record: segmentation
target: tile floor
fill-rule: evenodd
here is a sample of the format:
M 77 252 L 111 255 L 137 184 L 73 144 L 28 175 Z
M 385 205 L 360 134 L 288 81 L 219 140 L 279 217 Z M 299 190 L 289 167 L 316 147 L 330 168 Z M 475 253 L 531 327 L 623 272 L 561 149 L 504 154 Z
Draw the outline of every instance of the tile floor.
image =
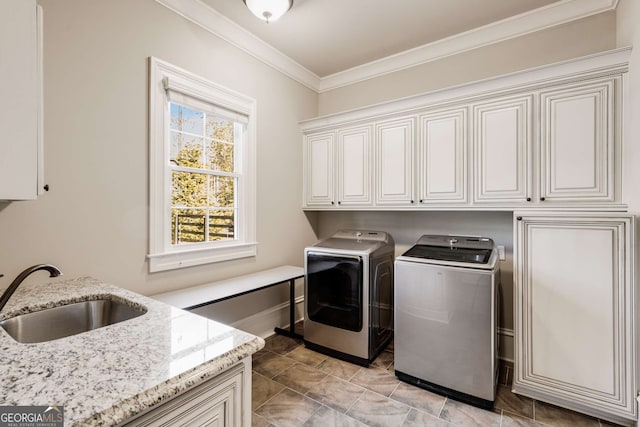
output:
M 452 427 L 457 426 L 508 427 L 550 426 L 611 427 L 612 424 L 513 394 L 507 385 L 510 379 L 510 369 L 507 365 L 502 371 L 494 411 L 487 411 L 455 401 L 399 381 L 393 373 L 393 344 L 380 354 L 370 367 L 365 368 L 330 357 L 305 348 L 302 341 L 274 334 L 266 340 L 265 348 L 254 355 L 252 383 L 252 423 L 253 427 L 342 426 L 379 426 L 383 427 L 404 426 Z

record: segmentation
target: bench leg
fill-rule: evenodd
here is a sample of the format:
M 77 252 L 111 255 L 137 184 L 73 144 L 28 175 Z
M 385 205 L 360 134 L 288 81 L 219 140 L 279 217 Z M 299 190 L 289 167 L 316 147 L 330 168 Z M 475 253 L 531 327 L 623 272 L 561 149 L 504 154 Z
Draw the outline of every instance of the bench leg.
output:
M 290 302 L 289 312 L 290 322 L 289 330 L 277 327 L 274 330 L 275 333 L 288 336 L 294 338 L 302 339 L 304 336 L 295 332 L 295 279 L 291 279 L 289 282 L 290 288 L 289 290 Z

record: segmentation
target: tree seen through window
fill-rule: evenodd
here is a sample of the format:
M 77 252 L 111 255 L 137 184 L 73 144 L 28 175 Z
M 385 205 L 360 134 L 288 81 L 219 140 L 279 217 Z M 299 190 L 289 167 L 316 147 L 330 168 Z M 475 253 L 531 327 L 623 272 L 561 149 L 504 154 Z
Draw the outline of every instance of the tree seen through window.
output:
M 170 160 L 172 185 L 171 190 L 171 243 L 177 245 L 231 239 L 236 238 L 235 219 L 237 210 L 236 195 L 237 178 L 235 162 L 235 142 L 242 132 L 242 125 L 230 120 L 185 106 L 170 102 Z

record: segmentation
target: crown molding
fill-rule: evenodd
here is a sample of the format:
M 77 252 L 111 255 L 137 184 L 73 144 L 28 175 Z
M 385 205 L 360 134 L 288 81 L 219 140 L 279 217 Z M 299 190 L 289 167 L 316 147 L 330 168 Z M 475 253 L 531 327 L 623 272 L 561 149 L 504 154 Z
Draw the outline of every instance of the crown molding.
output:
M 155 0 L 160 4 L 217 36 L 284 74 L 313 90 L 318 92 L 320 84 L 320 78 L 315 74 L 275 48 L 254 35 L 214 9 L 199 0 Z
M 320 93 L 412 67 L 467 51 L 521 36 L 607 11 L 614 10 L 619 0 L 564 0 L 431 43 L 321 78 L 272 46 L 268 44 L 199 0 L 155 0 L 159 3 L 214 34 L 309 88 Z

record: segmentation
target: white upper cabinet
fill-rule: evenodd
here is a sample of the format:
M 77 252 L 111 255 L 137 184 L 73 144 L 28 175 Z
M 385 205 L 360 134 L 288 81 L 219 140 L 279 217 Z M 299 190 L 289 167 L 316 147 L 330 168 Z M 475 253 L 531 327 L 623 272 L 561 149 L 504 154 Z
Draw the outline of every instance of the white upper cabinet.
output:
M 474 203 L 497 203 L 518 204 L 532 201 L 532 169 L 531 165 L 532 119 L 532 94 L 513 98 L 501 98 L 473 105 L 474 153 Z
M 31 200 L 38 196 L 38 184 L 40 140 L 40 89 L 41 84 L 39 45 L 39 25 L 35 0 L 3 0 L 0 4 L 0 92 L 2 99 L 0 106 L 0 169 L 0 200 Z
M 304 160 L 305 168 L 304 180 L 305 196 L 305 207 L 318 207 L 345 208 L 372 205 L 371 150 L 372 143 L 371 138 L 372 130 L 371 126 L 367 125 L 341 129 L 337 131 L 326 131 L 308 134 L 305 139 Z
M 406 117 L 375 123 L 376 170 L 377 175 L 376 198 L 376 204 L 382 206 L 405 206 L 414 204 L 413 187 L 413 161 L 415 117 Z
M 629 49 L 619 49 L 613 51 L 487 80 L 301 122 L 305 140 L 305 209 L 363 208 L 368 209 L 458 209 L 509 210 L 525 208 L 548 208 L 625 210 L 622 188 L 622 122 Z M 314 142 L 320 144 L 318 160 L 308 154 Z M 337 164 L 330 162 L 330 149 L 337 150 Z M 325 138 L 336 138 L 337 145 Z
M 305 205 L 308 207 L 325 207 L 335 205 L 334 170 L 335 132 L 322 132 L 322 133 L 307 135 L 304 148 L 305 164 L 304 184 L 305 194 Z
M 441 111 L 437 111 L 421 115 L 418 120 L 419 126 L 417 142 L 418 162 L 418 202 L 423 205 L 445 203 L 467 203 L 467 108 L 457 108 Z
M 541 117 L 540 156 L 541 175 L 540 180 L 540 201 L 547 203 L 552 202 L 610 202 L 615 200 L 616 171 L 618 167 L 616 160 L 617 151 L 616 142 L 619 132 L 616 120 L 616 101 L 619 97 L 620 77 L 611 77 L 594 82 L 572 84 L 540 92 Z
M 338 151 L 337 155 L 338 177 L 338 205 L 342 207 L 355 206 L 367 206 L 372 204 L 371 177 L 371 125 L 338 130 Z

